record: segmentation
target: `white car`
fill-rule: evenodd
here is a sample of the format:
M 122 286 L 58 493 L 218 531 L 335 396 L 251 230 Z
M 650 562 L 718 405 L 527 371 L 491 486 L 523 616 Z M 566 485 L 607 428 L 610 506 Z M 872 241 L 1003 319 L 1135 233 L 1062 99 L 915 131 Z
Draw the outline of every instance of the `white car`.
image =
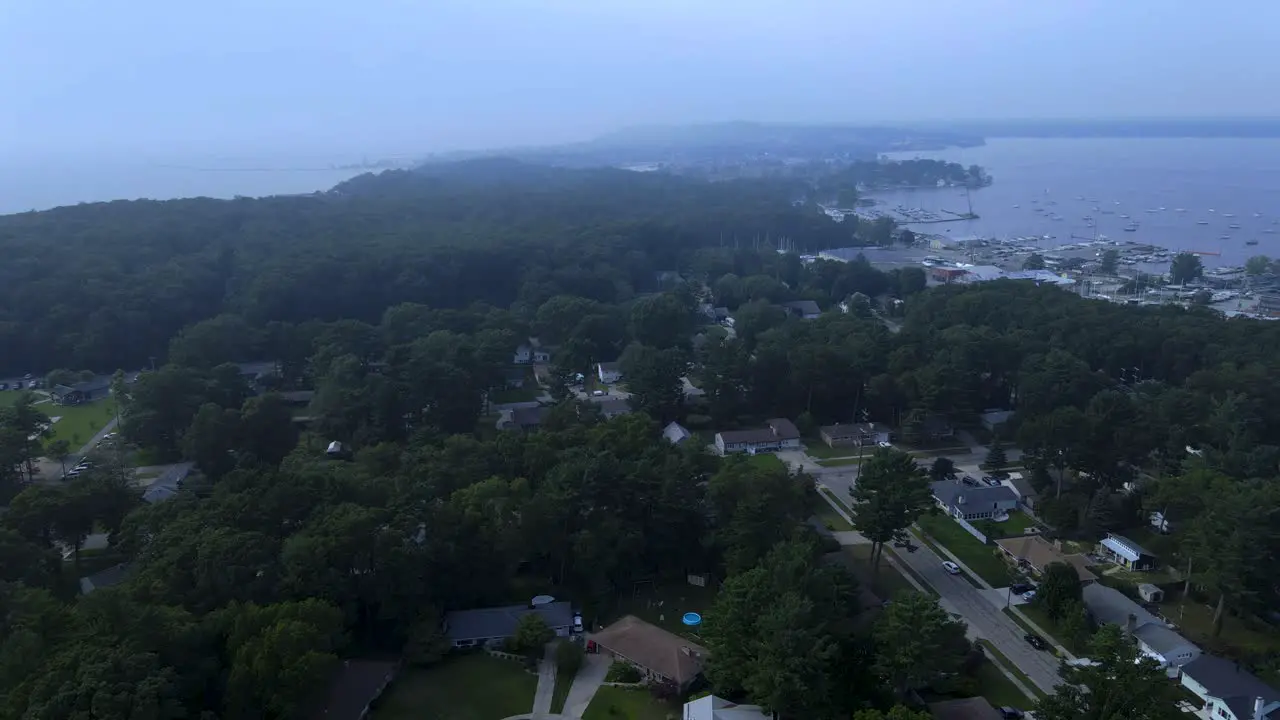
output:
M 1036 596 L 1036 591 L 1032 590 L 1022 593 L 1021 598 L 1025 601 L 1029 602 L 1033 600 Z
M 949 561 L 943 561 L 942 566 L 948 574 L 957 575 L 961 573 L 961 569 L 953 562 Z
M 575 613 L 572 620 L 572 632 L 577 633 L 582 633 L 584 629 L 583 619 L 581 614 Z
M 878 446 L 882 448 L 891 448 L 892 446 L 890 442 L 884 441 L 880 441 L 879 443 L 878 441 Z

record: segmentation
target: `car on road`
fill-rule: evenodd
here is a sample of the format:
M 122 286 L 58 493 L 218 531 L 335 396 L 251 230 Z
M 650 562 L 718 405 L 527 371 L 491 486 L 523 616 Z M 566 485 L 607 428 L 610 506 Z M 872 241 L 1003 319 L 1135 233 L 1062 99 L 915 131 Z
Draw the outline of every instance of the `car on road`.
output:
M 909 553 L 914 552 L 919 548 L 908 540 L 896 540 L 892 543 L 894 547 L 904 549 Z
M 953 575 L 957 575 L 961 573 L 961 569 L 954 562 L 950 561 L 943 561 L 942 566 L 947 573 Z
M 1032 584 L 1024 582 L 1020 582 L 1012 585 L 1010 589 L 1011 592 L 1020 596 L 1026 592 L 1034 590 L 1035 588 Z
M 1048 643 L 1041 637 L 1033 633 L 1028 633 L 1024 635 L 1024 639 L 1034 648 L 1038 650 L 1046 650 L 1048 647 Z

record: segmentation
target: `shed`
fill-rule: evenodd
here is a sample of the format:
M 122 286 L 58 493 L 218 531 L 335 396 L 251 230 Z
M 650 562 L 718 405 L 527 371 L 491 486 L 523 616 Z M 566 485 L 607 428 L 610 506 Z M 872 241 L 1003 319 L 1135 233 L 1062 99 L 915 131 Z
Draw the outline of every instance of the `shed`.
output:
M 1131 570 L 1142 571 L 1154 569 L 1158 565 L 1157 555 L 1146 550 L 1137 543 L 1123 536 L 1111 533 L 1099 543 L 1099 552 L 1108 559 Z
M 1140 596 L 1145 602 L 1157 603 L 1162 601 L 1164 597 L 1164 591 L 1157 586 L 1149 583 L 1140 583 L 1137 588 Z

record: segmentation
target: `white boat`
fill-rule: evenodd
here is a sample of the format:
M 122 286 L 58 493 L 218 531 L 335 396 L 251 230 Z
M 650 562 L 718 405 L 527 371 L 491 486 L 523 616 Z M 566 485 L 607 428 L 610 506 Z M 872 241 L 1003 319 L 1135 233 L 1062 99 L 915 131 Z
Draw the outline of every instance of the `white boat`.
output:
M 1186 212 L 1186 209 L 1184 208 L 1177 208 L 1176 207 L 1175 212 L 1183 213 L 1181 212 Z
M 1229 230 L 1230 229 L 1239 229 L 1242 227 L 1238 224 L 1233 224 L 1235 223 L 1228 225 Z
M 1275 229 L 1271 228 L 1266 228 L 1261 232 L 1269 234 L 1273 234 L 1276 232 Z
M 1139 225 L 1135 222 L 1131 222 L 1123 227 L 1124 232 L 1137 232 Z
M 1016 209 L 1020 208 L 1020 205 L 1016 204 L 1012 206 L 1015 210 Z
M 1231 213 L 1224 213 L 1223 212 L 1222 217 L 1232 218 L 1236 216 L 1235 215 Z
M 1159 211 L 1155 209 L 1148 209 L 1144 211 L 1147 213 L 1151 213 L 1153 214 Z
M 1197 221 L 1197 224 L 1200 225 L 1207 225 L 1210 223 L 1207 221 L 1201 220 L 1203 221 Z
M 1164 207 L 1159 207 L 1158 210 L 1160 211 L 1164 211 L 1167 209 Z
M 1123 219 L 1127 219 L 1131 217 L 1127 214 L 1122 214 L 1118 216 Z

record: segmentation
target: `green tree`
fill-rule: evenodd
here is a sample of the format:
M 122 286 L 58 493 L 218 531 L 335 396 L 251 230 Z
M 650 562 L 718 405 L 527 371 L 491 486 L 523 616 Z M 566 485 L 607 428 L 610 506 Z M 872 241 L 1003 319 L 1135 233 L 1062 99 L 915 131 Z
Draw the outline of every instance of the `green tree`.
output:
M 929 712 L 922 710 L 914 710 L 902 705 L 896 705 L 888 711 L 869 709 L 858 710 L 854 713 L 851 720 L 931 720 L 932 716 Z
M 1069 649 L 1076 652 L 1086 649 L 1094 631 L 1094 625 L 1085 607 L 1082 602 L 1076 602 L 1069 605 L 1061 612 L 1061 616 L 1056 622 L 1058 633 L 1063 639 Z
M 1176 254 L 1170 264 L 1169 274 L 1170 284 L 1181 285 L 1198 279 L 1203 276 L 1204 269 L 1200 257 L 1193 253 L 1184 252 Z
M 877 617 L 873 630 L 876 652 L 875 668 L 888 683 L 898 698 L 907 698 L 912 691 L 925 688 L 947 674 L 957 672 L 971 648 L 963 624 L 953 619 L 928 595 L 916 593 L 902 594 Z
M 53 440 L 46 443 L 44 452 L 46 456 L 59 462 L 63 477 L 67 474 L 65 465 L 66 459 L 71 453 L 71 449 L 69 441 L 64 438 Z
M 542 616 L 538 613 L 530 612 L 521 616 L 517 624 L 514 636 L 511 639 L 510 645 L 512 650 L 532 658 L 538 658 L 542 656 L 545 645 L 553 640 L 555 635 Z
M 809 500 L 813 484 L 806 478 L 789 476 L 784 469 L 766 466 L 735 458 L 724 465 L 708 482 L 706 500 L 716 519 L 711 537 L 712 543 L 722 554 L 725 567 L 729 574 L 741 573 L 755 566 L 778 543 L 790 537 L 792 533 L 809 515 Z
M 931 508 L 933 503 L 927 475 L 919 469 L 914 460 L 908 453 L 892 448 L 878 448 L 872 456 L 861 465 L 857 483 L 851 488 L 853 526 L 873 543 L 872 556 L 873 569 L 877 571 L 885 543 L 900 537 L 919 515 Z
M 1007 465 L 1007 455 L 999 439 L 994 439 L 990 445 L 982 467 L 994 475 L 999 475 L 1004 474 L 1004 469 Z
M 1025 270 L 1043 270 L 1046 266 L 1044 258 L 1040 253 L 1031 253 L 1024 261 L 1022 267 Z
M 1262 255 L 1249 257 L 1244 266 L 1247 275 L 1252 276 L 1258 276 L 1266 273 L 1270 271 L 1272 265 L 1272 261 L 1269 257 Z
M 1064 682 L 1058 685 L 1055 693 L 1040 700 L 1035 709 L 1037 720 L 1175 720 L 1183 715 L 1177 706 L 1175 686 L 1169 682 L 1164 672 L 1156 662 L 1139 654 L 1135 644 L 1116 626 L 1105 626 L 1095 635 L 1088 648 L 1088 656 L 1098 664 L 1090 667 L 1066 666 L 1063 670 Z
M 1082 591 L 1080 578 L 1074 566 L 1064 562 L 1053 562 L 1044 567 L 1040 583 L 1037 589 L 1035 601 L 1055 623 L 1067 617 L 1069 611 L 1078 606 L 1082 601 Z
M 239 433 L 240 415 L 236 410 L 223 408 L 214 403 L 205 403 L 196 414 L 182 438 L 183 455 L 192 460 L 210 480 L 216 481 L 235 467 L 234 450 Z
M 1118 263 L 1120 255 L 1119 251 L 1115 249 L 1107 249 L 1101 254 L 1099 272 L 1105 275 L 1115 275 L 1118 270 Z
M 555 658 L 558 674 L 571 678 L 576 676 L 585 660 L 583 647 L 580 643 L 569 641 L 562 641 L 557 645 Z
M 946 480 L 955 480 L 957 473 L 957 469 L 953 460 L 946 457 L 937 457 L 930 466 L 929 475 L 930 480 L 935 482 Z
M 684 351 L 676 348 L 660 349 L 644 345 L 631 344 L 620 358 L 621 369 L 631 396 L 631 404 L 634 409 L 648 413 L 656 419 L 665 422 L 676 419 L 680 413 L 684 398 L 683 386 L 681 379 L 687 370 L 687 362 Z
M 419 611 L 408 631 L 403 653 L 405 660 L 416 666 L 430 666 L 442 660 L 449 650 L 449 643 L 441 628 L 441 615 L 435 607 L 428 607 Z

